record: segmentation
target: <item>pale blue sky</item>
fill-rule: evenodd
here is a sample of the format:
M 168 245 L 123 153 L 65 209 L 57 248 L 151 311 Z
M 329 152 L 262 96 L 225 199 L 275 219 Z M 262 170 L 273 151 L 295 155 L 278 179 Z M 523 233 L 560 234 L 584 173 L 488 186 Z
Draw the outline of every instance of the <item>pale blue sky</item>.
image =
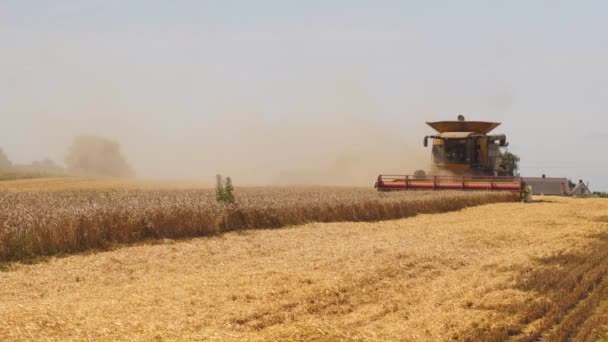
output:
M 49 156 L 61 162 L 67 144 L 75 134 L 101 134 L 118 140 L 141 176 L 197 177 L 221 171 L 259 175 L 266 169 L 270 175 L 306 166 L 311 173 L 320 173 L 337 159 L 360 157 L 362 164 L 377 163 L 378 172 L 406 172 L 417 163 L 391 163 L 388 158 L 427 159 L 429 151 L 421 147 L 421 137 L 429 132 L 423 121 L 450 119 L 461 113 L 472 119 L 503 121 L 498 131 L 508 134 L 512 151 L 522 156 L 522 174 L 534 176 L 544 174 L 589 180 L 593 189 L 608 190 L 606 147 L 608 141 L 608 1 L 246 1 L 12 1 L 0 0 L 0 116 L 0 145 L 14 161 L 24 162 Z M 375 149 L 394 153 L 373 158 L 368 157 Z M 266 181 L 274 176 L 255 176 L 250 181 Z M 229 136 L 217 132 L 232 126 Z M 374 172 L 373 167 L 366 167 L 364 177 Z

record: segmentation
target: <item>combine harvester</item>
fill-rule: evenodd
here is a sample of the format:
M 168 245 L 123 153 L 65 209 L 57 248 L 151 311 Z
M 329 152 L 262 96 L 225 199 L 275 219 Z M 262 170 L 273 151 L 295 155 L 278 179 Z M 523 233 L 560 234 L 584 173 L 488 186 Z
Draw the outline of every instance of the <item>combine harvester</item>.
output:
M 443 121 L 426 123 L 439 134 L 424 137 L 424 146 L 427 147 L 430 138 L 432 142 L 432 169 L 428 172 L 418 170 L 412 175 L 379 175 L 375 186 L 378 191 L 419 190 L 472 190 L 505 191 L 519 192 L 524 197 L 526 188 L 521 178 L 513 175 L 515 171 L 502 164 L 500 148 L 508 146 L 505 135 L 488 135 L 501 123 L 491 122 L 467 121 L 461 114 L 456 121 Z

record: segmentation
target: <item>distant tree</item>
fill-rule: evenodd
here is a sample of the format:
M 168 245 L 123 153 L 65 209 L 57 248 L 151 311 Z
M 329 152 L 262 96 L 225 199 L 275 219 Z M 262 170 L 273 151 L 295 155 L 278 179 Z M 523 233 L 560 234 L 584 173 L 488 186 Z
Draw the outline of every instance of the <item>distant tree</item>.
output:
M 571 179 L 568 179 L 568 185 L 570 190 L 574 189 L 575 185 L 576 187 L 576 183 L 574 183 Z
M 48 158 L 46 158 L 46 159 L 34 161 L 30 164 L 25 166 L 28 168 L 36 171 L 49 172 L 59 172 L 63 171 L 63 168 L 52 160 Z
M 0 149 L 0 170 L 6 170 L 11 168 L 12 167 L 12 163 L 11 162 L 6 155 L 2 149 L 1 147 Z
M 120 146 L 117 142 L 109 140 L 105 138 L 96 136 L 80 136 L 75 138 L 72 144 L 69 148 L 65 160 L 65 164 L 69 172 L 81 175 L 99 177 L 129 178 L 134 176 L 134 172 L 123 156 L 120 150 Z
M 519 167 L 520 157 L 508 151 L 501 154 L 501 166 L 507 171 L 512 171 L 513 175 L 519 175 L 519 171 L 518 173 Z

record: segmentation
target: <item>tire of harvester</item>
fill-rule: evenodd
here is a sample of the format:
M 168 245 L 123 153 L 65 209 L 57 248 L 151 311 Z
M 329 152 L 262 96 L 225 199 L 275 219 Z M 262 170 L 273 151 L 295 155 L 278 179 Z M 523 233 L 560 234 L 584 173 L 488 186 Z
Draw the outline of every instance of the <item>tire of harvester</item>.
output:
M 414 178 L 417 179 L 422 179 L 426 178 L 426 172 L 423 170 L 416 170 L 414 173 Z

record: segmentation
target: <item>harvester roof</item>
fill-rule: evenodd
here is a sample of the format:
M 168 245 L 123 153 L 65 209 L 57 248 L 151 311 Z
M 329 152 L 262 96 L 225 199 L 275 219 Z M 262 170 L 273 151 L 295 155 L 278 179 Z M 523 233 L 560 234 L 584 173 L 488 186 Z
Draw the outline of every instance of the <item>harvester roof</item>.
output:
M 467 121 L 441 121 L 437 122 L 427 122 L 428 125 L 440 133 L 459 132 L 471 132 L 481 134 L 486 134 L 490 132 L 502 123 L 495 122 Z
M 478 133 L 472 132 L 445 132 L 438 135 L 442 138 L 449 139 L 464 139 L 477 134 Z

